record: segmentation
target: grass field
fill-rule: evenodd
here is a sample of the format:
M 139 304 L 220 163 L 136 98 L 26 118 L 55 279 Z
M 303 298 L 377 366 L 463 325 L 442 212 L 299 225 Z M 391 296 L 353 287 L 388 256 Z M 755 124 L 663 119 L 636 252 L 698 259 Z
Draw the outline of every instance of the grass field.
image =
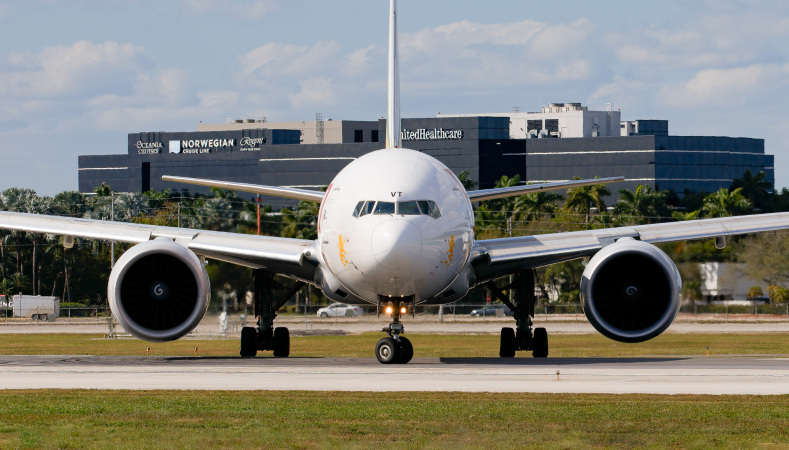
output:
M 752 334 L 664 334 L 648 342 L 637 344 L 625 344 L 616 342 L 599 335 L 550 335 L 550 357 L 605 357 L 705 355 L 709 346 L 710 356 L 739 355 L 789 355 L 789 339 L 783 333 L 756 333 Z M 193 356 L 196 346 L 198 356 L 238 356 L 239 341 L 235 339 L 221 340 L 182 340 L 166 343 L 149 343 L 135 339 L 103 339 L 101 335 L 57 334 L 0 334 L 0 355 L 145 355 L 148 347 L 152 356 Z M 415 347 L 415 357 L 498 357 L 499 337 L 495 335 L 406 334 Z M 364 333 L 359 335 L 335 336 L 292 336 L 291 341 L 291 355 L 321 357 L 372 357 L 375 345 L 383 333 Z M 524 352 L 518 357 L 530 357 L 530 352 Z M 269 351 L 259 355 L 270 355 Z
M 262 448 L 362 447 L 367 448 L 522 448 L 637 447 L 724 448 L 789 447 L 789 397 L 709 397 L 699 396 L 496 394 L 432 393 L 354 393 L 284 392 L 82 391 L 0 391 L 0 448 Z

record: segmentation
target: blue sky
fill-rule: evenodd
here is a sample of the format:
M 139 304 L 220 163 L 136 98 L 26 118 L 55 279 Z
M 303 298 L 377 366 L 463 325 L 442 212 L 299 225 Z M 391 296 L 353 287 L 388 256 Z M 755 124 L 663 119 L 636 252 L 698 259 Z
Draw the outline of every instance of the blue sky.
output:
M 0 189 L 25 186 L 47 195 L 77 188 L 77 155 L 125 153 L 127 134 L 140 131 L 194 131 L 199 122 L 220 123 L 226 118 L 266 116 L 270 121 L 313 120 L 316 111 L 331 119 L 374 120 L 385 114 L 387 0 L 185 0 L 175 1 L 123 0 L 0 0 Z M 617 1 L 433 0 L 398 0 L 401 47 L 401 104 L 403 117 L 433 117 L 437 113 L 473 113 L 509 111 L 515 106 L 531 112 L 550 102 L 578 102 L 597 110 L 609 102 L 621 109 L 623 120 L 669 119 L 670 134 L 764 137 L 767 153 L 775 154 L 777 187 L 789 186 L 789 2 L 778 0 L 709 0 L 649 2 Z

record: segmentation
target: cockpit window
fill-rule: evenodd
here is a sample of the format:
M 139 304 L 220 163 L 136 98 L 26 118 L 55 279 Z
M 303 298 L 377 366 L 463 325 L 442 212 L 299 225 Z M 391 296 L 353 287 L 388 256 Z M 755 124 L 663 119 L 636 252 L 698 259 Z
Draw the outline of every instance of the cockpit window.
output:
M 434 201 L 418 201 L 419 208 L 420 208 L 423 214 L 429 215 L 434 218 L 438 219 L 441 215 L 437 205 Z
M 375 201 L 368 201 L 364 202 L 360 202 L 360 203 L 364 203 L 362 207 L 359 215 L 362 216 L 371 214 L 375 205 Z
M 353 217 L 359 217 L 360 213 L 365 202 L 363 201 L 359 201 L 361 202 L 358 202 L 355 208 L 353 213 Z
M 377 202 L 374 210 L 374 214 L 379 215 L 391 215 L 395 214 L 395 204 L 392 202 Z
M 417 201 L 410 201 L 406 202 L 398 202 L 398 214 L 403 215 L 417 215 L 421 214 L 420 210 L 417 205 Z
M 353 217 L 360 217 L 371 214 L 382 215 L 393 215 L 396 213 L 400 215 L 428 215 L 436 219 L 441 216 L 437 204 L 433 201 L 426 200 L 422 201 L 410 201 L 400 202 L 396 204 L 391 202 L 362 201 L 358 202 L 353 212 Z

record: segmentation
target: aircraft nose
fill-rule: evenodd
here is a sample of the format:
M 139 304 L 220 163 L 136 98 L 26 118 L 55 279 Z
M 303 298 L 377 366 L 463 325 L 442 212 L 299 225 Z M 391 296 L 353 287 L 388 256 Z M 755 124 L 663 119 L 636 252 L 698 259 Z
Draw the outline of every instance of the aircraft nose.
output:
M 421 232 L 418 227 L 408 221 L 396 218 L 379 224 L 372 232 L 372 251 L 377 262 L 388 269 L 398 270 L 408 268 L 416 262 L 421 254 L 422 242 Z

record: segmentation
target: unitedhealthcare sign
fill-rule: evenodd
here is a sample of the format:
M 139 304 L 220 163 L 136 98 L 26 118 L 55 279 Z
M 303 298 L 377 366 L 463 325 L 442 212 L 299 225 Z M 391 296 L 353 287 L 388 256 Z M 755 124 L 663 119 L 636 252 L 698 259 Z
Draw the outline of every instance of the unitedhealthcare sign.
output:
M 442 128 L 435 128 L 433 129 L 423 129 L 411 130 L 405 129 L 401 131 L 401 140 L 406 141 L 427 141 L 450 140 L 462 140 L 464 136 L 463 130 L 446 130 Z

